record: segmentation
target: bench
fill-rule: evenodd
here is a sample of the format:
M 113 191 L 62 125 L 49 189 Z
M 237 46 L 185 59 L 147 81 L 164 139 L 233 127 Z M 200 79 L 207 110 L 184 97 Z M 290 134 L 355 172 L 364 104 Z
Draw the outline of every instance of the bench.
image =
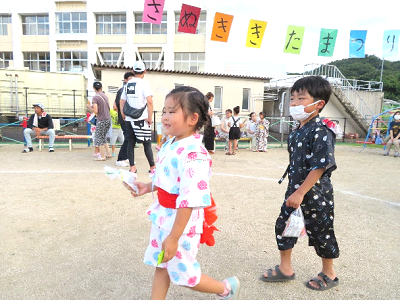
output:
M 252 137 L 245 137 L 238 139 L 238 142 L 243 141 L 248 141 L 249 143 L 249 149 L 253 148 L 252 147 Z M 227 139 L 221 138 L 214 138 L 215 142 L 225 142 L 226 140 Z
M 56 134 L 55 139 L 68 139 L 69 141 L 69 150 L 72 151 L 72 139 L 90 139 L 93 137 L 90 135 L 57 135 Z M 39 141 L 39 151 L 41 151 L 43 147 L 42 142 L 42 140 L 47 139 L 50 137 L 48 136 L 41 135 L 36 137 Z

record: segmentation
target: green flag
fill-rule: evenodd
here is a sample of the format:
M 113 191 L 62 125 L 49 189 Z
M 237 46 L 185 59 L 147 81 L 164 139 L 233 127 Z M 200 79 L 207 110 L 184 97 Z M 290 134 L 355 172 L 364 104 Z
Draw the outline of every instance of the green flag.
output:
M 334 50 L 338 31 L 337 29 L 329 29 L 321 28 L 320 39 L 319 43 L 318 56 L 323 56 L 332 57 L 333 55 Z
M 285 45 L 284 49 L 284 53 L 300 54 L 302 42 L 303 40 L 305 28 L 304 27 L 296 26 L 289 25 L 288 28 L 287 32 Z

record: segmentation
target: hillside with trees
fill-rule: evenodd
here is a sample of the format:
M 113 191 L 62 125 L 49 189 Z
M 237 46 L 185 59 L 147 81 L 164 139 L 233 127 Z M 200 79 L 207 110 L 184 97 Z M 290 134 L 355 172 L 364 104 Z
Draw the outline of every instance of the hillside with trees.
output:
M 336 61 L 329 63 L 329 65 L 335 65 L 347 79 L 353 79 L 369 81 L 380 81 L 382 62 L 383 60 L 373 55 L 366 55 L 366 58 L 349 58 Z M 400 61 L 394 61 L 394 62 L 385 60 L 383 68 L 383 76 L 382 76 L 384 96 L 385 99 L 395 100 L 400 102 Z

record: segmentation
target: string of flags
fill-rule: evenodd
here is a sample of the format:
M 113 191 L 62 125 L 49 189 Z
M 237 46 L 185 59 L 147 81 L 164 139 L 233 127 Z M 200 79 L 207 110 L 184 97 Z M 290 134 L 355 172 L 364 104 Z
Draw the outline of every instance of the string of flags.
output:
M 201 12 L 201 8 L 185 4 L 182 4 L 179 20 L 178 32 L 195 34 Z M 218 42 L 227 42 L 229 37 L 231 27 L 233 22 L 234 16 L 217 12 L 214 17 L 211 40 Z M 300 54 L 305 31 L 305 27 L 289 25 L 287 29 L 286 38 L 283 53 Z M 246 47 L 261 48 L 262 42 L 267 24 L 267 22 L 263 21 L 250 19 L 246 40 Z M 351 30 L 349 41 L 349 57 L 354 58 L 360 58 L 365 57 L 365 47 L 367 35 L 367 30 Z M 321 28 L 318 51 L 318 56 L 332 57 L 335 47 L 338 30 Z M 143 15 L 143 21 L 155 24 L 161 24 L 165 0 L 145 0 Z M 400 35 L 400 30 L 385 30 L 383 35 L 382 54 L 383 57 L 392 57 L 398 55 L 398 47 Z

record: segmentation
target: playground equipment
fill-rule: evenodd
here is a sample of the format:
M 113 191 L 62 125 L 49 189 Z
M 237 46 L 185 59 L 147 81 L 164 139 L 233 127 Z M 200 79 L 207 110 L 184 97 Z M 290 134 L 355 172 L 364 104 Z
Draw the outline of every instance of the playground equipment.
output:
M 386 138 L 389 134 L 389 125 L 393 118 L 393 113 L 397 111 L 400 111 L 400 106 L 398 107 L 391 108 L 373 117 L 373 118 L 369 127 L 369 129 L 364 142 L 360 141 L 357 141 L 357 143 L 363 143 L 363 146 L 360 152 L 365 148 L 367 144 L 372 144 L 376 142 L 368 140 L 371 138 L 371 133 L 375 134 L 375 138 L 381 135 L 384 130 L 386 130 L 385 137 Z M 386 146 L 386 143 L 382 143 L 382 145 Z

